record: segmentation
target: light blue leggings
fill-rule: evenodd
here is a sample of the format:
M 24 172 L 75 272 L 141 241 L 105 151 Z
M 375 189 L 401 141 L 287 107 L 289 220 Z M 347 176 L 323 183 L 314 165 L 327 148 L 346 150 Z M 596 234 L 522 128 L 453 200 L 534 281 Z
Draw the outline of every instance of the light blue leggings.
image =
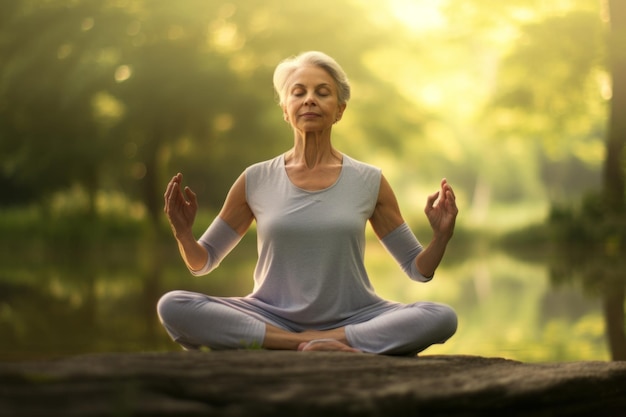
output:
M 247 299 L 240 297 L 227 298 L 213 297 L 198 293 L 183 291 L 173 291 L 164 295 L 159 301 L 157 309 L 161 322 L 173 340 L 186 349 L 198 349 L 203 346 L 216 350 L 237 349 L 258 346 L 262 346 L 265 335 L 266 323 L 288 331 L 299 332 L 307 329 L 261 310 Z M 390 302 L 363 315 L 339 322 L 334 327 L 345 327 L 346 336 L 350 345 L 355 348 L 368 353 L 395 355 L 414 355 L 433 344 L 443 343 L 455 333 L 457 326 L 457 315 L 451 308 L 442 304 L 427 302 L 420 302 L 412 304 L 399 304 Z

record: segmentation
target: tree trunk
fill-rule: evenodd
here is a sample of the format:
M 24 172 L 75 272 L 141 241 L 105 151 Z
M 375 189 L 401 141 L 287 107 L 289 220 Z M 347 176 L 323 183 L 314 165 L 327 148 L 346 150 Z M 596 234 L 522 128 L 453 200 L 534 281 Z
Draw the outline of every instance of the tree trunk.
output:
M 611 27 L 610 31 L 609 44 L 610 71 L 612 76 L 612 96 L 608 127 L 607 150 L 604 173 L 604 195 L 609 215 L 620 215 L 624 212 L 625 202 L 625 192 L 624 149 L 626 141 L 626 79 L 626 15 L 626 0 L 609 0 L 610 22 Z M 613 360 L 626 360 L 626 344 L 624 310 L 624 300 L 626 295 L 624 283 L 606 287 L 603 301 L 608 340 Z
M 607 337 L 612 359 L 616 361 L 621 361 L 626 360 L 626 337 L 624 332 L 625 324 L 625 315 L 624 308 L 625 288 L 624 284 L 620 282 L 616 282 L 612 285 L 607 285 L 604 291 L 603 302 Z
M 625 203 L 624 154 L 624 145 L 626 141 L 626 90 L 626 37 L 626 0 L 609 0 L 611 26 L 609 43 L 610 67 L 613 82 L 612 95 L 608 128 L 607 151 L 604 172 L 604 193 L 607 207 L 613 215 L 623 212 Z

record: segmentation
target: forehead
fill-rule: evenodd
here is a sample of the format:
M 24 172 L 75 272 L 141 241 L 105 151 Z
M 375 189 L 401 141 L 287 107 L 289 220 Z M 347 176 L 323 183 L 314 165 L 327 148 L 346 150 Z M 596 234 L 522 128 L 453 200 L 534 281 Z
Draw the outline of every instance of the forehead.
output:
M 293 71 L 289 78 L 288 83 L 290 85 L 314 85 L 327 84 L 333 86 L 335 81 L 327 71 L 320 67 L 312 65 L 307 65 L 299 67 Z

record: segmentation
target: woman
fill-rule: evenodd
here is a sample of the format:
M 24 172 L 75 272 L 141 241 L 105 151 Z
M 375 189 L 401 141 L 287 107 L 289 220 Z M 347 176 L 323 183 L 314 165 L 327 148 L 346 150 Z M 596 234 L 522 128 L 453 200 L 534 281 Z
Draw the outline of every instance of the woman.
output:
M 407 305 L 384 300 L 374 293 L 363 264 L 366 224 L 368 220 L 379 239 L 413 280 L 426 282 L 432 278 L 453 233 L 457 211 L 453 190 L 444 178 L 441 189 L 428 197 L 425 212 L 433 230 L 433 239 L 424 249 L 402 218 L 394 193 L 379 169 L 357 161 L 335 149 L 331 142 L 331 127 L 341 119 L 350 96 L 350 87 L 345 73 L 331 57 L 319 52 L 308 52 L 278 64 L 274 74 L 274 84 L 286 122 L 294 129 L 294 147 L 282 155 L 247 168 L 233 185 L 219 214 L 199 240 L 194 239 L 192 228 L 197 210 L 197 196 L 187 187 L 182 190 L 182 174 L 176 174 L 169 183 L 164 196 L 166 212 L 182 257 L 193 275 L 210 273 L 236 245 L 254 220 L 257 224 L 259 259 L 254 273 L 255 287 L 247 297 L 215 297 L 183 291 L 173 291 L 163 296 L 158 305 L 159 318 L 171 337 L 185 348 L 235 349 L 250 346 L 287 350 L 329 350 L 413 356 L 434 343 L 442 343 L 454 334 L 457 324 L 456 313 L 445 305 L 422 302 Z

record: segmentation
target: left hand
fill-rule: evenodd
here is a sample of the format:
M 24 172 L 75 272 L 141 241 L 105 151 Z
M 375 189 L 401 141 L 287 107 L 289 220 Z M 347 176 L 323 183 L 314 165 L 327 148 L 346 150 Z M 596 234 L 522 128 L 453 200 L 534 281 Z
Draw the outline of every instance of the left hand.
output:
M 448 240 L 452 237 L 454 231 L 455 223 L 458 212 L 455 200 L 455 194 L 445 178 L 441 182 L 441 189 L 435 193 L 428 196 L 426 206 L 424 210 L 436 238 L 441 237 Z

